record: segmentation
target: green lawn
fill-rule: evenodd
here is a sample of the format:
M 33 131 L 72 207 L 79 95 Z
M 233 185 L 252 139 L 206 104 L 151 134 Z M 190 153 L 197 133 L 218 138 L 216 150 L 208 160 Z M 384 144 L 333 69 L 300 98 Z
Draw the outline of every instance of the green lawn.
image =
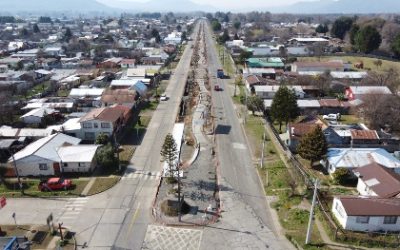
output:
M 124 166 L 127 166 L 129 163 L 134 153 L 135 149 L 135 147 L 131 145 L 122 145 L 120 150 L 119 155 L 120 164 Z
M 120 178 L 121 177 L 116 176 L 112 176 L 110 177 L 97 177 L 93 185 L 89 191 L 88 194 L 88 196 L 100 193 L 105 191 L 111 188 L 117 184 Z
M 382 61 L 382 65 L 381 67 L 377 67 L 374 65 L 374 61 L 379 60 L 375 58 L 362 57 L 352 56 L 347 56 L 339 57 L 341 56 L 337 56 L 335 57 L 322 57 L 320 61 L 338 60 L 336 59 L 342 60 L 345 62 L 351 62 L 352 65 L 354 70 L 359 70 L 354 68 L 354 64 L 361 61 L 364 63 L 364 70 L 368 69 L 369 67 L 371 70 L 378 71 L 385 71 L 391 68 L 395 69 L 396 71 L 400 71 L 400 64 L 399 62 L 395 62 L 384 60 L 380 60 Z M 298 61 L 318 61 L 318 57 L 300 57 L 299 56 Z
M 258 167 L 259 174 L 261 178 L 267 195 L 276 195 L 282 192 L 290 189 L 289 180 L 292 180 L 288 170 L 285 165 L 281 160 L 278 160 L 273 162 L 266 162 L 263 168 Z
M 0 196 L 11 197 L 45 197 L 58 196 L 62 197 L 67 196 L 79 196 L 88 183 L 90 181 L 86 180 L 72 179 L 74 185 L 73 189 L 64 191 L 42 192 L 38 190 L 38 185 L 41 180 L 31 179 L 27 180 L 22 180 L 24 189 L 25 196 L 22 196 L 19 190 L 20 190 L 17 182 L 15 181 L 6 180 L 6 183 L 0 184 Z
M 26 96 L 28 99 L 35 95 L 36 94 L 42 93 L 43 92 L 50 86 L 50 82 L 49 81 L 45 81 L 47 82 L 44 82 L 35 86 L 29 90 L 28 91 L 26 95 Z

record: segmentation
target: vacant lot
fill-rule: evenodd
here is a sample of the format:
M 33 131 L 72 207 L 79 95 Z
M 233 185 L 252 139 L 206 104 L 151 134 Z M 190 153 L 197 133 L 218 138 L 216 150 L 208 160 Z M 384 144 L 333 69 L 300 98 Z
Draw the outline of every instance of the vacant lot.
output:
M 378 67 L 374 65 L 374 61 L 375 61 L 379 60 L 375 58 L 362 57 L 354 56 L 346 56 L 340 57 L 335 56 L 337 57 L 322 57 L 320 61 L 338 60 L 342 60 L 345 62 L 349 62 L 353 65 L 353 69 L 358 70 L 354 68 L 354 64 L 362 61 L 364 65 L 364 69 L 370 69 L 376 71 L 383 71 L 387 70 L 391 68 L 395 69 L 396 71 L 400 71 L 400 62 L 394 62 L 385 60 L 381 60 L 383 64 L 379 67 Z M 299 60 L 297 61 L 317 61 L 320 60 L 316 57 L 301 57 L 297 59 Z

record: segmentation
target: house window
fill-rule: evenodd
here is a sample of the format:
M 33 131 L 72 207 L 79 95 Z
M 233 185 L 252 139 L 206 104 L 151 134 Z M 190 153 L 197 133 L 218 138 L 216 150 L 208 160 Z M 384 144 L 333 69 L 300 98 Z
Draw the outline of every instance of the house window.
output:
M 97 123 L 93 123 L 94 127 L 94 128 L 98 128 L 98 124 Z
M 357 216 L 356 218 L 356 222 L 362 224 L 368 224 L 369 222 L 369 216 Z
M 45 164 L 41 163 L 40 165 L 39 163 L 39 169 L 43 171 L 48 170 L 48 168 L 47 164 Z
M 90 123 L 83 123 L 83 128 L 92 128 L 92 124 Z
M 335 208 L 339 215 L 343 218 L 344 216 L 343 210 L 341 206 L 340 207 L 339 203 L 336 203 Z
M 81 167 L 86 167 L 86 164 L 84 163 L 78 163 L 78 166 Z
M 110 128 L 110 126 L 111 128 L 110 123 L 101 123 L 101 128 Z
M 395 216 L 385 216 L 384 218 L 384 222 L 382 223 L 387 224 L 396 224 L 397 222 L 397 218 L 399 217 Z
M 63 163 L 63 167 L 68 167 L 68 163 Z

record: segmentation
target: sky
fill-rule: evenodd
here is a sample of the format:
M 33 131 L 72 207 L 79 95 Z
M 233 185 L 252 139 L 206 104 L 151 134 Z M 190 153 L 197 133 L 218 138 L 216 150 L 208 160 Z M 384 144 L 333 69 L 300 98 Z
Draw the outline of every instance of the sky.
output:
M 217 7 L 217 8 L 226 9 L 256 8 L 276 6 L 280 6 L 292 4 L 296 2 L 304 1 L 302 0 L 191 0 L 194 2 L 201 4 L 205 4 Z M 149 0 L 124 0 L 122 1 L 139 2 L 145 2 Z M 114 0 L 101 0 L 101 2 L 111 2 Z M 311 0 L 307 0 L 305 1 L 309 1 Z

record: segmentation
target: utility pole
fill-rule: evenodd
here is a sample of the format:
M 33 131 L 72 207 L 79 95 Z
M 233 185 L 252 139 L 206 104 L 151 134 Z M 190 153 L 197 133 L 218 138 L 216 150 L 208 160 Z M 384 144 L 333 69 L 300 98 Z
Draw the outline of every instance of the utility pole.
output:
M 19 174 L 18 170 L 14 156 L 14 154 L 13 153 L 9 151 L 9 152 L 11 155 L 13 162 L 14 170 L 17 177 L 17 179 L 19 186 L 21 194 L 24 195 L 24 191 L 23 187 Z
M 264 157 L 265 146 L 265 143 L 266 135 L 264 131 L 263 137 L 262 148 L 261 156 L 261 160 L 260 164 L 262 170 L 263 167 Z
M 317 178 L 314 183 L 314 191 L 311 208 L 310 211 L 308 227 L 307 232 L 305 243 L 305 244 L 309 244 L 310 242 L 311 235 L 312 229 L 312 225 L 314 218 L 314 208 L 316 203 L 317 189 L 318 191 L 319 181 Z

